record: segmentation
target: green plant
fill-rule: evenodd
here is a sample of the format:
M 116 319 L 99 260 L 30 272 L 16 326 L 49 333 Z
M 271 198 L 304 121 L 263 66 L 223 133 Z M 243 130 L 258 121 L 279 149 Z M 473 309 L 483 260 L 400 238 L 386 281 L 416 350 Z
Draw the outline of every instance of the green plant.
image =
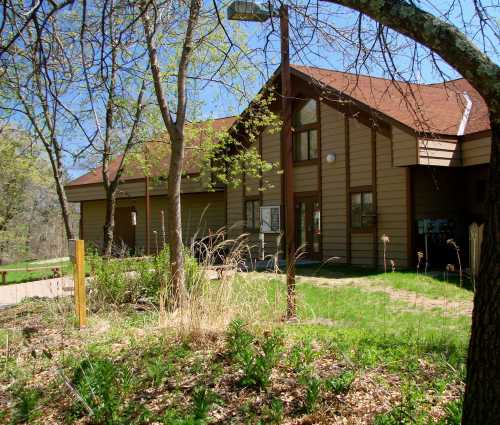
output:
M 75 368 L 72 381 L 74 387 L 80 397 L 74 406 L 75 413 L 81 415 L 85 413 L 90 414 L 90 419 L 92 423 L 99 424 L 103 423 L 110 424 L 117 424 L 123 422 L 123 420 L 136 411 L 133 405 L 128 404 L 125 400 L 126 396 L 131 393 L 134 387 L 135 379 L 133 373 L 123 365 L 112 361 L 108 359 L 98 358 L 90 358 L 84 360 Z
M 375 417 L 374 425 L 395 425 L 408 424 L 427 425 L 429 422 L 428 414 L 423 410 L 422 405 L 425 401 L 425 395 L 421 389 L 413 383 L 403 385 L 403 397 L 401 403 L 388 412 Z
M 310 366 L 317 354 L 313 349 L 311 341 L 308 339 L 306 339 L 293 346 L 289 354 L 288 358 L 288 362 L 290 366 L 296 373 L 304 370 Z
M 446 416 L 441 419 L 438 423 L 440 425 L 460 425 L 462 421 L 463 400 L 461 399 L 454 400 L 450 402 L 446 405 L 444 409 L 446 414 Z
M 355 373 L 352 371 L 345 371 L 340 374 L 336 376 L 329 378 L 325 380 L 325 387 L 328 391 L 332 391 L 338 394 L 343 393 L 347 393 L 349 390 L 355 378 Z
M 37 417 L 41 413 L 37 410 L 42 394 L 39 388 L 28 388 L 24 386 L 20 386 L 14 393 L 15 401 L 13 412 L 12 423 L 16 424 L 25 423 L 29 423 Z
M 162 356 L 154 357 L 148 360 L 146 364 L 146 372 L 151 381 L 154 386 L 159 386 L 162 382 L 164 378 L 170 374 L 173 369 L 173 364 L 169 360 L 169 359 Z
M 242 367 L 243 371 L 243 376 L 240 382 L 242 386 L 254 386 L 262 389 L 268 386 L 272 370 L 276 365 L 283 350 L 283 333 L 276 330 L 270 333 L 266 333 L 261 341 L 257 341 L 254 336 L 244 329 L 244 323 L 240 320 L 235 320 L 230 325 L 227 337 L 227 342 L 230 354 L 234 361 Z
M 262 409 L 263 419 L 262 424 L 272 425 L 276 425 L 280 424 L 283 420 L 284 414 L 284 409 L 283 402 L 278 398 L 273 397 L 269 405 L 270 406 L 266 406 Z
M 193 391 L 192 397 L 193 401 L 193 416 L 195 420 L 199 421 L 203 421 L 206 419 L 208 412 L 213 405 L 220 402 L 220 399 L 217 394 L 203 386 L 197 386 Z
M 316 376 L 310 373 L 305 373 L 300 379 L 300 381 L 305 387 L 304 411 L 308 413 L 312 413 L 315 409 L 319 398 L 322 387 L 322 381 Z

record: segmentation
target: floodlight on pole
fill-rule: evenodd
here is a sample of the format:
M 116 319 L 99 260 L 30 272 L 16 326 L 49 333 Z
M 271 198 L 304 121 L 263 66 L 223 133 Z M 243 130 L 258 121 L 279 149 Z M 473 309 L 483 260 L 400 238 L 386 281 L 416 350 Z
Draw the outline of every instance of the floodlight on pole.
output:
M 295 266 L 295 216 L 293 182 L 293 154 L 292 133 L 291 82 L 289 52 L 289 30 L 288 7 L 282 3 L 279 9 L 279 14 L 275 13 L 270 3 L 261 4 L 254 1 L 234 0 L 228 7 L 228 20 L 263 22 L 278 15 L 280 19 L 281 64 L 281 85 L 282 119 L 283 123 L 281 135 L 282 155 L 284 174 L 283 184 L 284 188 L 285 244 L 285 249 L 287 268 L 287 304 L 286 319 L 296 319 Z
M 227 7 L 227 15 L 229 20 L 257 22 L 264 22 L 273 16 L 275 16 L 272 5 L 259 3 L 254 1 L 236 0 Z

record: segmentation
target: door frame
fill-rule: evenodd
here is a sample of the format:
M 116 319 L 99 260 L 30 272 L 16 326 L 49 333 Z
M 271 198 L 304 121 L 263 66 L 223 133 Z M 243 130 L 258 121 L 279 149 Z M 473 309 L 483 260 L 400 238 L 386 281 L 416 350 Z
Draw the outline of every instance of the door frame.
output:
M 132 253 L 135 253 L 136 247 L 136 227 L 138 226 L 134 226 L 131 222 L 132 218 L 132 214 L 134 211 L 137 215 L 137 211 L 135 207 L 136 206 L 117 206 L 115 209 L 115 215 L 114 219 L 115 223 L 114 230 L 114 242 L 118 241 L 117 240 L 117 232 L 118 228 L 117 227 L 117 219 L 116 221 L 118 211 L 119 209 L 124 210 L 129 210 L 129 212 L 130 226 L 132 230 L 131 235 L 131 240 L 132 246 L 128 247 L 132 250 Z
M 310 201 L 312 205 L 316 201 L 319 205 L 320 213 L 322 216 L 322 208 L 321 197 L 319 191 L 311 191 L 307 192 L 295 192 L 294 195 L 295 221 L 295 238 L 298 243 L 298 223 L 297 204 L 300 202 L 305 202 Z M 309 260 L 322 260 L 323 256 L 323 248 L 322 243 L 323 239 L 322 218 L 320 215 L 319 252 L 308 252 L 301 258 Z M 311 227 L 311 232 L 307 231 L 306 234 L 307 245 L 313 246 L 313 233 L 314 208 L 311 208 L 308 212 L 306 209 L 306 228 Z

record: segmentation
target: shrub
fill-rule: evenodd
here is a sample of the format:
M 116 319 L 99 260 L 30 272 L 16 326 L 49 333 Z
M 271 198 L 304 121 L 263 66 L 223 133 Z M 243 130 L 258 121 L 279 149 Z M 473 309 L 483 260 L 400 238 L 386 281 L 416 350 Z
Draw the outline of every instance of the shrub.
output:
M 260 342 L 244 328 L 244 323 L 240 320 L 235 320 L 230 325 L 227 337 L 227 342 L 230 354 L 232 358 L 243 370 L 243 376 L 240 382 L 242 386 L 255 387 L 263 389 L 269 385 L 270 377 L 273 369 L 279 361 L 280 356 L 283 351 L 283 336 L 281 332 L 275 331 L 265 334 Z
M 170 256 L 168 245 L 157 256 L 147 259 L 135 259 L 131 257 L 110 260 L 104 259 L 95 253 L 89 253 L 88 258 L 91 269 L 92 285 L 89 297 L 95 308 L 103 308 L 109 305 L 120 305 L 142 301 L 158 304 L 160 297 L 160 291 L 165 290 L 168 295 L 170 279 L 169 260 Z M 186 287 L 189 293 L 196 291 L 204 282 L 204 273 L 201 267 L 186 249 L 184 254 L 185 264 Z

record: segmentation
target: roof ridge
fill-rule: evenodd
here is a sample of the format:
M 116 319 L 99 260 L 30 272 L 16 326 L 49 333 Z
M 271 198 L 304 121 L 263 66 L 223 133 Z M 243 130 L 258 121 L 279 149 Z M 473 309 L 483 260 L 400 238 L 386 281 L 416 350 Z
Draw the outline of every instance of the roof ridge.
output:
M 439 88 L 436 86 L 444 84 L 461 80 L 466 80 L 463 77 L 445 81 L 433 83 L 423 83 L 409 82 L 402 80 L 390 79 L 382 77 L 369 75 L 370 74 L 360 74 L 332 69 L 322 67 L 306 65 L 296 64 L 291 64 L 290 67 L 300 68 L 300 67 L 313 69 L 320 70 L 358 77 L 364 77 L 372 79 L 376 79 L 385 81 L 390 82 L 396 82 L 418 86 L 434 88 Z

